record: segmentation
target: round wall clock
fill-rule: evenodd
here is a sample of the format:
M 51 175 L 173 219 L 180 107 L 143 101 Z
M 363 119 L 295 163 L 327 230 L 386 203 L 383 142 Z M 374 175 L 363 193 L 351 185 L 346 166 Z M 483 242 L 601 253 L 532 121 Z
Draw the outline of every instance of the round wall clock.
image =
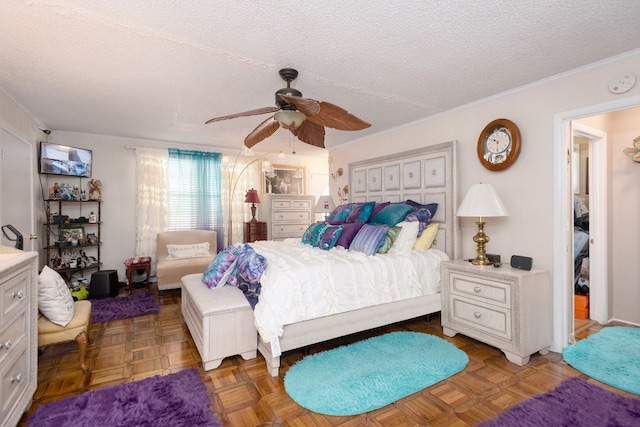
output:
M 509 120 L 503 118 L 494 120 L 485 127 L 481 133 L 478 140 L 477 151 L 478 157 L 482 165 L 489 170 L 494 171 L 504 170 L 513 164 L 519 155 L 521 146 L 521 137 L 520 132 L 516 124 Z

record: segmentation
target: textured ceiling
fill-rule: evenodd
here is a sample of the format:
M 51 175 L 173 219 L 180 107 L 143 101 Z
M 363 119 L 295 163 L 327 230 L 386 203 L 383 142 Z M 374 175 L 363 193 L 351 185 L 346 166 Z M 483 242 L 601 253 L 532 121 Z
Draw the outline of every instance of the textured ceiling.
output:
M 206 119 L 274 105 L 274 92 L 285 85 L 278 75 L 279 68 L 294 67 L 301 73 L 293 85 L 307 97 L 337 104 L 373 125 L 368 129 L 354 132 L 327 130 L 327 148 L 397 126 L 640 47 L 640 1 L 634 0 L 483 0 L 401 1 L 395 0 L 298 2 L 269 0 L 236 1 L 114 0 L 4 0 L 0 8 L 0 87 L 50 129 L 210 145 L 214 147 L 241 147 L 245 136 L 269 115 L 238 118 L 204 126 Z M 255 148 L 270 151 L 289 150 L 289 131 L 281 130 Z M 323 150 L 297 142 L 296 149 L 301 154 L 322 155 Z

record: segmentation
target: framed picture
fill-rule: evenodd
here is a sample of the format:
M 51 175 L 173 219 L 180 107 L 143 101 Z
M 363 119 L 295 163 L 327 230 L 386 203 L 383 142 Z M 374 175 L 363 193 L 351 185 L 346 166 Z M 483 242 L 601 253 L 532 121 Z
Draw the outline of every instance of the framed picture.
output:
M 304 167 L 289 166 L 281 165 L 272 165 L 272 172 L 269 174 L 262 173 L 263 193 L 276 194 L 305 194 L 305 182 L 306 172 Z
M 79 241 L 84 239 L 85 234 L 84 233 L 84 227 L 74 227 L 72 228 L 63 228 L 60 230 L 62 238 L 61 240 L 68 242 L 75 240 Z

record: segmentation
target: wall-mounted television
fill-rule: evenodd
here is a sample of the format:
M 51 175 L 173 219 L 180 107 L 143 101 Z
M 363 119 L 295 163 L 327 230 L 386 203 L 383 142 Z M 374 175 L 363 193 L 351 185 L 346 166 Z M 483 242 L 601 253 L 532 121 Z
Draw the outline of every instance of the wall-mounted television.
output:
M 92 163 L 92 150 L 73 147 L 45 142 L 40 142 L 39 171 L 42 174 L 47 174 L 80 177 L 91 177 Z

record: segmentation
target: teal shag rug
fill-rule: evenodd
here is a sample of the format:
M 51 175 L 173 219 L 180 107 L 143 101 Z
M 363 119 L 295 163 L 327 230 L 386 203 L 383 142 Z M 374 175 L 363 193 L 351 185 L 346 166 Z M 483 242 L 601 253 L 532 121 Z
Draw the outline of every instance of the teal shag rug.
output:
M 618 389 L 640 395 L 640 328 L 622 327 L 607 327 L 563 350 L 563 358 L 571 366 L 588 376 Z
M 468 356 L 452 344 L 440 338 L 428 334 L 412 332 L 393 332 L 348 345 L 310 355 L 295 364 L 287 371 L 284 381 L 285 389 L 291 398 L 302 407 L 321 414 L 336 416 L 347 416 L 360 414 L 383 407 L 395 401 L 424 389 L 463 370 L 468 363 Z

